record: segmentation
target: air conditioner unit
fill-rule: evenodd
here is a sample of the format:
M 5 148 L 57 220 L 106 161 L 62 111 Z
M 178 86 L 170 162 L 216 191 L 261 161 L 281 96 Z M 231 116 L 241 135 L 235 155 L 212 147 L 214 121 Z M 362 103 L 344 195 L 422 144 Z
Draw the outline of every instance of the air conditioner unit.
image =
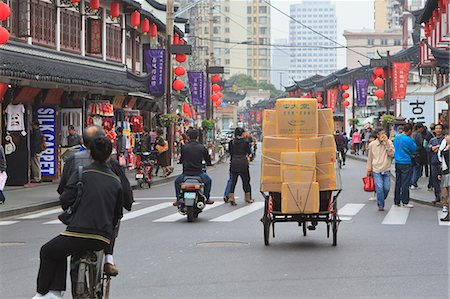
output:
M 419 68 L 419 75 L 422 77 L 431 77 L 433 74 L 433 68 Z

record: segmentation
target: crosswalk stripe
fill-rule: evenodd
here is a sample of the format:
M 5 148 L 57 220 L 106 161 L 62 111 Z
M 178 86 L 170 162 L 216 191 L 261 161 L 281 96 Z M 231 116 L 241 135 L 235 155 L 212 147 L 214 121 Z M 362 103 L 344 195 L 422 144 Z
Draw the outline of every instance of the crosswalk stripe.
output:
M 124 215 L 121 221 L 125 221 L 131 219 L 136 218 L 143 215 L 157 211 L 170 207 L 173 204 L 170 202 L 166 202 L 145 208 L 135 211 L 130 212 Z
M 44 224 L 64 224 L 58 219 L 50 221 L 47 222 L 42 223 Z
M 441 211 L 437 211 L 438 222 L 440 226 L 450 226 L 450 222 L 442 221 L 440 221 L 440 219 L 445 217 L 448 214 Z
M 28 219 L 34 219 L 49 215 L 54 214 L 60 212 L 62 212 L 62 209 L 60 208 L 57 208 L 53 209 L 37 213 L 32 214 L 25 216 L 17 218 L 22 220 Z
M 180 220 L 186 218 L 186 216 L 180 214 L 180 213 L 176 213 L 165 217 L 154 220 L 153 222 L 175 222 Z M 206 206 L 203 210 L 203 212 L 222 205 L 225 203 L 223 202 L 216 202 L 212 205 L 206 205 Z
M 18 221 L 0 221 L 0 226 L 2 226 L 11 225 L 20 222 Z
M 340 209 L 338 209 L 338 214 L 344 216 L 354 216 L 366 205 L 364 204 L 346 204 Z
M 232 212 L 228 213 L 216 218 L 209 220 L 212 222 L 230 222 L 242 217 L 255 211 L 260 209 L 264 207 L 264 202 L 256 202 L 252 204 L 241 208 Z
M 385 217 L 382 223 L 382 224 L 387 225 L 402 225 L 406 224 L 409 214 L 411 209 L 409 208 L 397 207 L 396 205 L 392 205 L 388 213 Z
M 149 201 L 166 200 L 171 200 L 175 201 L 175 197 L 144 197 L 140 198 L 135 198 L 136 201 Z M 210 199 L 223 199 L 223 196 L 211 196 Z M 239 197 L 234 197 L 237 199 L 239 199 Z

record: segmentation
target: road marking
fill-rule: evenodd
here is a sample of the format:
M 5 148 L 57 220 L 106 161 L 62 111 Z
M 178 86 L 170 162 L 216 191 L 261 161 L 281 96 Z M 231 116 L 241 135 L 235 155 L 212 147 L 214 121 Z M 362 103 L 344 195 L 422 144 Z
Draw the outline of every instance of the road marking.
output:
M 0 226 L 2 226 L 11 225 L 20 222 L 18 221 L 0 221 Z
M 154 220 L 153 222 L 175 222 L 180 220 L 186 218 L 186 216 L 179 213 L 176 213 L 165 217 Z M 225 203 L 223 202 L 216 202 L 212 205 L 206 205 L 206 206 L 203 210 L 203 212 L 222 205 Z
M 342 221 L 351 221 L 352 219 L 352 217 L 346 216 L 339 216 L 339 219 Z
M 245 206 L 239 209 L 216 218 L 209 220 L 212 222 L 230 222 L 242 217 L 262 208 L 263 208 L 264 204 L 264 202 L 255 202 L 250 205 Z
M 364 204 L 346 204 L 340 209 L 338 209 L 338 212 L 339 216 L 354 216 L 366 205 Z
M 438 222 L 440 226 L 450 226 L 450 222 L 442 221 L 440 221 L 440 219 L 445 217 L 448 214 L 441 211 L 437 211 Z
M 37 213 L 32 214 L 18 218 L 19 219 L 34 219 L 49 215 L 54 214 L 60 212 L 62 212 L 62 209 L 60 208 L 55 208 L 53 209 Z
M 385 217 L 382 223 L 382 224 L 387 225 L 402 225 L 406 224 L 411 208 L 397 207 L 396 205 L 392 205 L 388 213 Z
M 166 202 L 145 208 L 125 214 L 121 220 L 121 221 L 125 221 L 127 220 L 136 218 L 143 215 L 158 211 L 169 207 L 173 205 L 172 204 L 171 202 Z
M 43 223 L 44 224 L 64 224 L 58 219 L 50 221 Z
M 141 198 L 135 198 L 136 201 L 149 201 L 166 200 L 171 200 L 175 201 L 175 197 L 145 197 Z M 223 196 L 211 196 L 210 199 L 223 199 Z M 239 199 L 239 197 L 234 197 L 237 199 Z

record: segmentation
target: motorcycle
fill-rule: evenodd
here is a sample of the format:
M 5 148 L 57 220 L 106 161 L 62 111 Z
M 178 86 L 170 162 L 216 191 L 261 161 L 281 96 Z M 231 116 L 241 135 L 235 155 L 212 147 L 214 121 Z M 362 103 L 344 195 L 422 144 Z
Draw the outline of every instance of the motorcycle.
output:
M 138 183 L 138 186 L 142 189 L 145 183 L 146 185 L 147 183 L 148 188 L 152 188 L 151 187 L 153 180 L 154 175 L 153 172 L 154 167 L 155 169 L 157 158 L 157 152 L 145 152 L 140 154 L 140 161 L 137 162 L 137 171 L 135 175 L 135 178 Z
M 204 184 L 201 177 L 195 176 L 187 176 L 182 180 L 180 195 L 179 194 L 180 203 L 178 206 L 178 210 L 180 214 L 187 216 L 187 222 L 193 222 L 203 210 L 205 208 L 207 199 L 204 195 Z M 203 163 L 203 171 L 206 172 L 206 165 L 207 164 Z

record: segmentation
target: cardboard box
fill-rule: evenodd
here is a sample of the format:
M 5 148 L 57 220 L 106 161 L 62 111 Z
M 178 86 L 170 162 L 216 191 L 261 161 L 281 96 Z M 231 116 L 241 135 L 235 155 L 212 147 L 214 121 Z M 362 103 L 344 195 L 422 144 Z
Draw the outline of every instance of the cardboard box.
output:
M 280 165 L 278 164 L 272 164 L 265 162 L 268 160 L 264 159 L 263 160 L 262 164 L 261 183 L 280 183 L 282 182 L 280 174 Z
M 319 197 L 319 184 L 315 182 L 313 183 L 282 183 L 282 194 L 281 207 L 282 213 L 289 214 L 313 214 L 319 212 L 319 206 L 320 202 Z
M 336 160 L 336 154 L 337 150 L 335 142 L 334 136 L 329 135 L 319 137 L 311 138 L 299 138 L 299 152 L 316 152 L 316 160 L 317 164 L 334 163 Z
M 262 154 L 264 159 L 266 159 L 265 163 L 274 164 L 280 164 L 281 158 L 281 152 L 298 152 L 298 139 L 294 138 L 282 137 L 268 136 L 264 137 L 262 145 Z
M 294 99 L 290 98 L 288 99 L 280 99 L 276 101 L 277 121 L 277 135 L 283 136 L 302 137 L 316 137 L 318 133 L 318 124 L 317 99 Z
M 262 132 L 263 136 L 272 136 L 276 135 L 276 121 L 277 123 L 276 114 L 276 110 L 264 110 L 263 113 Z
M 282 183 L 262 183 L 261 186 L 260 191 L 265 192 L 281 192 L 281 189 Z
M 314 152 L 304 152 L 300 153 L 284 152 L 281 155 L 281 178 L 282 182 L 286 183 L 293 182 L 305 182 L 310 183 L 316 181 L 316 157 Z
M 317 181 L 319 184 L 320 191 L 332 190 L 336 190 L 337 188 L 337 179 L 335 165 L 334 163 L 328 163 L 324 164 L 318 164 L 317 167 Z
M 333 135 L 335 130 L 333 111 L 332 109 L 319 109 L 318 112 L 318 135 L 320 136 L 329 135 Z

